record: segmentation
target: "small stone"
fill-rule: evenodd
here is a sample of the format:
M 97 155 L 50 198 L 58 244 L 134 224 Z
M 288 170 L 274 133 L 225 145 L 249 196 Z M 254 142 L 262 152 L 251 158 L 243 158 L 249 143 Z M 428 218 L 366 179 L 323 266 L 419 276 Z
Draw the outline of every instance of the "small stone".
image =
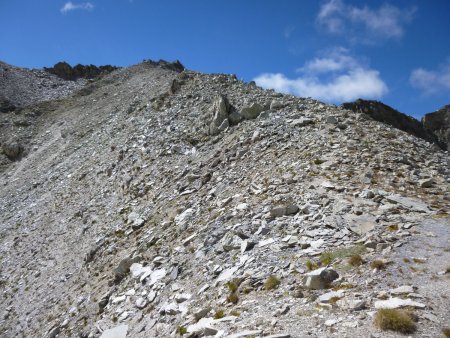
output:
M 414 289 L 413 287 L 408 285 L 404 285 L 390 291 L 391 294 L 396 295 L 403 294 L 414 293 Z
M 422 188 L 431 188 L 433 186 L 434 180 L 432 179 L 421 179 L 423 180 L 419 180 L 419 186 Z
M 168 304 L 162 307 L 160 311 L 161 312 L 170 315 L 175 315 L 179 313 L 180 313 L 180 311 L 177 304 L 173 302 L 173 303 Z
M 177 294 L 175 297 L 176 302 L 178 303 L 182 303 L 190 299 L 191 299 L 192 295 L 187 293 L 182 293 L 184 294 Z
M 291 122 L 291 126 L 296 127 L 306 126 L 307 125 L 312 124 L 315 122 L 311 119 L 307 118 L 299 118 L 301 119 L 296 119 Z
M 366 306 L 366 304 L 365 300 L 354 298 L 342 298 L 344 299 L 339 299 L 336 303 L 336 305 L 340 308 L 344 310 L 357 311 L 363 310 Z
M 332 291 L 324 294 L 318 297 L 318 301 L 322 303 L 327 303 L 331 301 L 332 300 L 334 300 L 342 298 L 344 296 L 345 292 L 344 290 L 340 290 L 336 291 Z
M 336 324 L 337 322 L 337 320 L 331 319 L 327 320 L 326 320 L 324 324 L 325 326 L 330 327 Z
M 277 316 L 284 315 L 289 312 L 290 308 L 290 306 L 289 305 L 285 305 L 279 309 L 275 311 L 274 316 Z
M 135 302 L 137 308 L 142 309 L 146 307 L 147 305 L 148 304 L 146 299 L 142 297 L 141 297 L 136 300 L 136 304 Z
M 202 318 L 206 317 L 206 315 L 210 312 L 211 308 L 209 307 L 205 307 L 207 308 L 204 308 L 194 311 L 193 315 L 196 320 L 197 321 L 198 321 Z
M 154 291 L 152 290 L 148 293 L 147 298 L 149 302 L 153 302 L 157 295 L 158 294 Z
M 281 102 L 283 101 L 273 100 L 270 105 L 270 110 L 277 110 L 282 108 L 285 107 L 285 103 Z
M 197 235 L 195 232 L 194 234 L 188 237 L 182 242 L 183 246 L 187 246 L 194 240 Z

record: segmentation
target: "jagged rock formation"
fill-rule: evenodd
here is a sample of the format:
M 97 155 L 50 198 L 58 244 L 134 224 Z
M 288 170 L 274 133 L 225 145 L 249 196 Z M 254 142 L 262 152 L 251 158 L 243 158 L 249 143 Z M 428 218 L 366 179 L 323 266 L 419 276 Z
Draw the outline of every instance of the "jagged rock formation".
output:
M 439 110 L 435 112 L 426 114 L 422 119 L 422 123 L 425 129 L 431 131 L 435 135 L 436 135 L 438 139 L 442 144 L 446 145 L 446 149 L 450 151 L 450 105 L 446 105 Z
M 61 79 L 74 81 L 81 78 L 86 79 L 93 79 L 100 76 L 103 76 L 119 68 L 119 67 L 108 65 L 101 66 L 89 65 L 84 65 L 78 64 L 73 67 L 65 62 L 60 62 L 49 68 L 44 67 L 44 70 L 49 73 L 53 74 L 61 78 Z
M 341 107 L 357 112 L 369 115 L 372 118 L 377 121 L 385 123 L 393 127 L 404 131 L 410 134 L 428 141 L 429 142 L 438 144 L 442 149 L 447 149 L 446 143 L 441 142 L 439 137 L 434 132 L 432 128 L 425 127 L 423 123 L 408 115 L 401 113 L 389 106 L 382 103 L 382 102 L 359 99 L 353 102 L 343 103 Z
M 182 69 L 178 63 L 146 62 L 109 73 L 59 101 L 43 102 L 0 116 L 1 133 L 7 139 L 20 139 L 21 151 L 15 161 L 0 152 L 0 272 L 0 336 L 99 337 L 223 337 L 390 336 L 374 327 L 372 316 L 381 307 L 413 306 L 418 319 L 416 336 L 437 336 L 448 319 L 448 238 L 450 166 L 448 154 L 421 139 L 357 113 L 313 100 L 267 91 L 227 75 L 204 74 Z

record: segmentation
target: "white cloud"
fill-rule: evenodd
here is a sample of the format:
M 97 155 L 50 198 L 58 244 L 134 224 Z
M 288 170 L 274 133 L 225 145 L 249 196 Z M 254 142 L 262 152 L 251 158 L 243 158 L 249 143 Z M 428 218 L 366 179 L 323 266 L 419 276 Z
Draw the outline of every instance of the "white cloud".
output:
M 384 4 L 379 9 L 373 9 L 366 6 L 360 8 L 355 6 L 345 4 L 342 0 L 329 0 L 321 6 L 316 19 L 320 26 L 324 27 L 328 32 L 336 34 L 344 34 L 353 40 L 360 42 L 373 43 L 375 39 L 380 39 L 401 38 L 404 33 L 404 26 L 413 19 L 416 8 L 401 9 L 392 5 Z
M 428 95 L 435 94 L 443 92 L 450 92 L 450 57 L 448 57 L 446 62 L 439 66 L 437 70 L 428 70 L 423 68 L 419 68 L 412 71 L 410 77 L 410 84 L 414 87 L 421 90 L 424 94 Z
M 349 55 L 347 50 L 341 48 L 331 51 L 327 57 L 313 59 L 297 70 L 300 74 L 298 78 L 291 79 L 280 73 L 265 73 L 258 76 L 254 80 L 258 85 L 264 88 L 270 88 L 280 92 L 293 94 L 298 96 L 311 97 L 329 102 L 337 102 L 350 101 L 359 98 L 378 98 L 387 93 L 388 89 L 386 85 L 381 78 L 378 71 L 368 68 L 360 62 Z
M 85 10 L 89 11 L 93 10 L 94 6 L 92 3 L 88 2 L 83 3 L 75 4 L 70 1 L 68 3 L 67 1 L 61 9 L 60 8 L 61 13 L 65 14 L 68 12 L 76 10 Z

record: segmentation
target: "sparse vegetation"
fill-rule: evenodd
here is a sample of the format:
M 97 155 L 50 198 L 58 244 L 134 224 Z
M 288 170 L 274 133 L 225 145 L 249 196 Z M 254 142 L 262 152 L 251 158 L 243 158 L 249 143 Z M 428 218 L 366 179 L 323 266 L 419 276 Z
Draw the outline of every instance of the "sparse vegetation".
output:
M 388 226 L 387 229 L 392 232 L 399 230 L 399 228 L 397 224 L 392 224 Z
M 333 290 L 336 291 L 341 290 L 345 290 L 354 288 L 356 287 L 352 284 L 347 282 L 344 282 L 340 284 L 335 286 L 334 288 L 333 286 Z
M 361 256 L 359 255 L 353 255 L 349 257 L 348 262 L 351 266 L 359 266 L 363 264 L 363 260 Z
M 177 326 L 176 330 L 177 334 L 179 334 L 181 336 L 187 333 L 187 328 L 183 326 Z
M 325 162 L 326 161 L 324 161 L 320 159 L 317 158 L 313 160 L 313 162 L 315 165 L 319 165 Z
M 227 301 L 233 304 L 237 304 L 239 300 L 239 296 L 238 296 L 237 292 L 231 292 L 227 297 Z
M 214 315 L 214 319 L 220 319 L 224 317 L 225 315 L 225 314 L 224 310 L 220 309 L 216 311 Z
M 323 252 L 320 257 L 320 260 L 323 265 L 328 265 L 332 263 L 335 259 L 341 259 L 353 256 L 362 254 L 366 252 L 366 248 L 362 245 L 358 245 L 354 246 L 345 248 L 340 248 L 335 250 Z
M 239 317 L 240 316 L 240 312 L 235 310 L 234 310 L 230 312 L 231 317 L 232 316 Z
M 308 270 L 310 271 L 314 270 L 318 268 L 318 264 L 309 260 L 305 263 L 305 264 Z
M 420 264 L 422 264 L 426 262 L 426 259 L 424 258 L 413 258 L 413 262 Z
M 380 309 L 375 316 L 375 325 L 382 330 L 390 330 L 406 334 L 416 332 L 416 326 L 413 315 L 409 312 L 405 310 L 397 309 Z
M 240 283 L 241 282 L 237 279 L 233 279 L 233 280 L 226 283 L 225 285 L 229 290 L 232 293 L 237 291 L 239 287 Z
M 386 265 L 385 264 L 382 260 L 375 260 L 371 262 L 370 267 L 373 269 L 381 270 L 385 268 Z
M 270 291 L 268 290 L 272 290 L 276 288 L 280 285 L 280 282 L 279 278 L 274 275 L 270 275 L 266 280 L 264 286 L 265 290 Z
M 442 331 L 443 335 L 447 338 L 450 338 L 450 328 L 443 328 Z

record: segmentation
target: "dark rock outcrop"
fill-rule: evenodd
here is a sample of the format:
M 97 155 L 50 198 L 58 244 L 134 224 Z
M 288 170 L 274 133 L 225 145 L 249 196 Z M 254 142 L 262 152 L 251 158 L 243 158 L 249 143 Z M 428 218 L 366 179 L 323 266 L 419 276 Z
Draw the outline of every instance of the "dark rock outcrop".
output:
M 430 127 L 425 127 L 422 122 L 408 115 L 402 113 L 378 101 L 365 100 L 359 99 L 353 102 L 343 103 L 342 107 L 356 112 L 366 114 L 375 120 L 389 125 L 395 128 L 399 129 L 417 137 L 421 138 L 431 143 L 434 143 L 446 151 L 448 145 L 440 139 L 434 131 L 439 127 L 434 125 L 434 121 L 429 123 Z M 435 121 L 440 120 L 441 117 L 437 117 Z M 428 119 L 431 121 L 435 118 L 432 117 Z
M 99 76 L 107 74 L 119 68 L 119 67 L 108 65 L 102 66 L 88 65 L 84 65 L 78 64 L 73 67 L 65 62 L 60 62 L 49 68 L 44 67 L 44 70 L 61 78 L 65 80 L 69 80 L 74 81 L 80 78 L 93 79 Z
M 446 105 L 439 110 L 435 112 L 429 113 L 423 117 L 421 122 L 425 129 L 433 133 L 438 138 L 439 142 L 445 146 L 447 150 L 450 150 L 450 105 Z
M 171 62 L 164 60 L 160 59 L 159 61 L 155 61 L 148 59 L 149 60 L 144 60 L 145 63 L 160 67 L 161 68 L 174 71 L 179 73 L 186 69 L 185 68 L 183 64 L 178 60 Z

